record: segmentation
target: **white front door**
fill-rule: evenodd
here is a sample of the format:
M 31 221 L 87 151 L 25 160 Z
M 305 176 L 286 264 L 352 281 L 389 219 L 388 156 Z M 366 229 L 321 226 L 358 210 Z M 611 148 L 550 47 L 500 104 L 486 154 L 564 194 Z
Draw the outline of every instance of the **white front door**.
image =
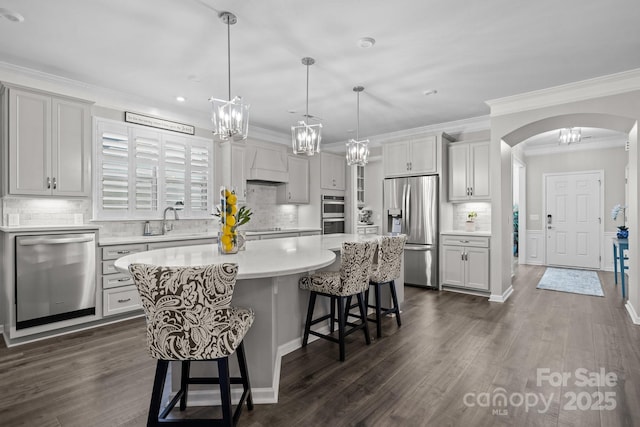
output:
M 545 215 L 546 239 L 546 264 L 551 265 L 581 268 L 600 268 L 600 231 L 601 211 L 600 194 L 601 172 L 577 172 L 564 174 L 550 174 L 545 176 L 546 211 Z

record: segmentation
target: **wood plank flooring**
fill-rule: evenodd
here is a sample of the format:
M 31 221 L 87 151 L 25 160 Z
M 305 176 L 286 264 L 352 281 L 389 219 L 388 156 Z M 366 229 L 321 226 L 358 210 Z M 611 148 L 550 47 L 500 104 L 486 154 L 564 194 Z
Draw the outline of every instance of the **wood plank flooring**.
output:
M 605 294 L 604 298 L 534 289 L 545 267 L 521 266 L 514 280 L 514 295 L 504 304 L 489 303 L 486 298 L 406 287 L 402 327 L 397 329 L 394 319 L 385 319 L 382 338 L 366 347 L 361 333 L 347 337 L 347 361 L 339 363 L 337 345 L 319 340 L 284 357 L 278 405 L 257 405 L 251 413 L 244 409 L 239 425 L 244 426 L 628 426 L 640 425 L 640 326 L 633 326 L 624 308 L 619 289 L 613 285 L 613 273 L 599 272 Z M 9 426 L 145 426 L 155 364 L 146 351 L 144 320 L 139 319 L 9 349 L 0 346 L 0 425 Z M 582 367 L 589 373 L 603 369 L 618 376 L 615 386 L 580 386 L 574 372 Z M 537 370 L 546 368 L 551 373 L 571 373 L 567 384 L 538 383 Z M 187 417 L 207 416 L 215 411 L 209 408 L 189 408 Z M 597 409 L 599 394 L 609 393 L 611 409 Z M 501 394 L 511 400 L 504 406 L 492 401 Z M 528 408 L 519 400 L 535 397 L 539 400 Z

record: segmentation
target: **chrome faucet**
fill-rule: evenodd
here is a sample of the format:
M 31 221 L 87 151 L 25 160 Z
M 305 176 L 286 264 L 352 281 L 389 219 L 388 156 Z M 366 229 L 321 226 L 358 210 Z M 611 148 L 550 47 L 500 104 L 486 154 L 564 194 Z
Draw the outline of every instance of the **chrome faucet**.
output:
M 167 233 L 173 229 L 173 224 L 167 224 L 167 218 L 166 220 L 167 211 L 172 210 L 174 213 L 174 218 L 175 220 L 179 220 L 179 218 L 177 210 L 175 207 L 170 206 L 166 208 L 165 208 L 163 213 L 162 232 L 163 235 L 167 234 Z

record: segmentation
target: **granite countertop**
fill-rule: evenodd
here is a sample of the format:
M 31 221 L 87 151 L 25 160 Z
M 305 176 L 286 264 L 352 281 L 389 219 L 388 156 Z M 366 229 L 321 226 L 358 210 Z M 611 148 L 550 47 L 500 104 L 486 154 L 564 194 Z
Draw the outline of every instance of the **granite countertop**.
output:
M 368 237 L 356 234 L 335 234 L 323 236 L 322 235 L 251 241 L 246 242 L 246 249 L 235 254 L 219 254 L 216 248 L 205 245 L 160 249 L 128 255 L 116 260 L 115 267 L 120 271 L 126 272 L 130 263 L 142 263 L 169 266 L 188 266 L 214 264 L 226 262 L 239 264 L 238 279 L 248 279 L 285 276 L 310 271 L 330 265 L 336 258 L 336 251 L 340 250 L 343 242 L 373 240 L 379 237 L 375 235 Z
M 108 236 L 99 238 L 99 244 L 104 246 L 124 244 L 149 243 L 188 240 L 208 239 L 217 238 L 218 234 L 217 230 L 215 231 L 192 233 L 170 233 L 163 235 L 153 235 L 149 236 L 137 235 L 110 237 Z M 306 228 L 302 227 L 299 228 L 268 229 L 257 231 L 245 231 L 247 236 L 258 235 L 264 235 L 284 233 L 294 233 L 310 231 L 322 231 L 318 228 Z

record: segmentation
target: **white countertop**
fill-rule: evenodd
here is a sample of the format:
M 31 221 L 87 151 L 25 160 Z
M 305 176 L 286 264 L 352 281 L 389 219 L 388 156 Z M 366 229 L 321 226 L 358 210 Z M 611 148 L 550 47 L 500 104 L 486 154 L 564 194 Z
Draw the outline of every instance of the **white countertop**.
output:
M 473 232 L 462 230 L 450 230 L 446 231 L 441 231 L 440 234 L 443 235 L 457 235 L 472 236 L 491 237 L 491 232 L 489 231 L 473 231 Z
M 80 225 L 56 225 L 52 226 L 48 225 L 32 226 L 0 226 L 0 231 L 9 233 L 18 232 L 36 232 L 63 231 L 67 230 L 71 231 L 88 230 L 98 230 L 100 227 L 96 225 L 86 224 Z
M 339 251 L 343 242 L 373 240 L 380 236 L 374 235 L 364 236 L 356 234 L 334 234 L 328 235 L 282 238 L 278 239 L 250 241 L 246 242 L 246 250 L 233 254 L 224 255 L 219 253 L 216 245 L 201 245 L 160 249 L 128 255 L 115 261 L 115 267 L 122 272 L 127 272 L 130 263 L 142 263 L 166 266 L 193 266 L 215 264 L 226 262 L 237 263 L 239 267 L 237 279 L 249 279 L 282 276 L 306 272 L 327 266 L 334 262 L 336 255 L 334 251 Z
M 157 235 L 147 236 L 139 235 L 108 237 L 99 237 L 99 245 L 105 246 L 125 244 L 148 243 L 173 241 L 205 239 L 217 238 L 218 234 L 217 230 L 213 230 L 208 232 L 190 233 L 181 234 L 181 233 L 170 233 L 163 235 Z M 256 231 L 245 231 L 247 236 L 278 234 L 283 233 L 295 233 L 311 231 L 321 232 L 321 228 L 285 228 L 287 229 Z

